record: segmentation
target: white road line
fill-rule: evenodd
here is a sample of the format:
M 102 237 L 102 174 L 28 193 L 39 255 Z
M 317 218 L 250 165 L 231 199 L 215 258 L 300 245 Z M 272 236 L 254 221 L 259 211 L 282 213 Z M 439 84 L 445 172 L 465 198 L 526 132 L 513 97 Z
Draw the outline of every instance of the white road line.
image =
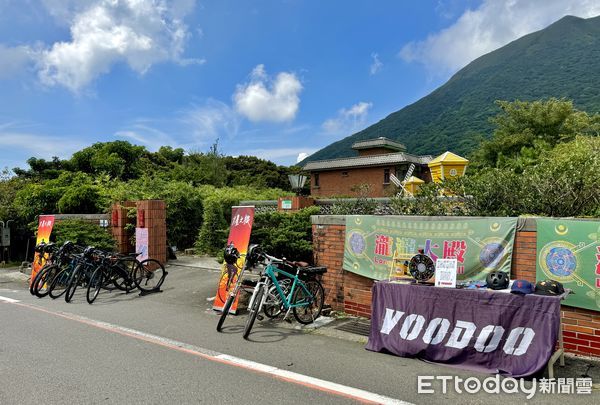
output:
M 362 402 L 384 404 L 413 405 L 411 403 L 374 393 L 368 391 L 297 373 L 260 363 L 217 352 L 212 350 L 192 345 L 186 343 L 136 330 L 70 313 L 59 311 L 53 311 L 34 305 L 20 302 L 20 301 L 0 296 L 0 300 L 20 306 L 72 320 L 112 332 L 194 355 L 213 361 L 250 370 L 282 380 L 305 386 L 314 389 L 357 400 Z

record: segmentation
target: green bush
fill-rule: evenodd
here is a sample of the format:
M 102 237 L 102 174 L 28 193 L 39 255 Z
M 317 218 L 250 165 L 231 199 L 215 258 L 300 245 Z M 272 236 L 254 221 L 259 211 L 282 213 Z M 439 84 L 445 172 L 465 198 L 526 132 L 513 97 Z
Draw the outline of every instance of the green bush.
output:
M 92 223 L 76 219 L 66 220 L 55 223 L 52 232 L 56 240 L 56 244 L 62 244 L 67 241 L 71 241 L 79 245 L 88 246 L 93 246 L 97 248 L 110 251 L 115 249 L 115 241 L 106 229 Z
M 87 213 L 92 214 L 101 212 L 103 203 L 102 205 L 100 194 L 97 186 L 85 184 L 68 187 L 57 203 L 59 212 L 64 214 Z
M 203 223 L 197 240 L 195 246 L 199 253 L 215 255 L 219 250 L 223 249 L 227 241 L 227 223 L 225 220 L 223 209 L 220 201 L 215 198 L 209 198 L 204 201 L 204 208 Z
M 279 257 L 284 257 L 290 260 L 297 260 L 312 263 L 313 259 L 312 230 L 312 226 L 310 217 L 319 213 L 319 207 L 309 207 L 293 213 L 277 212 L 257 213 L 255 217 L 251 238 L 251 243 L 258 243 L 269 254 Z

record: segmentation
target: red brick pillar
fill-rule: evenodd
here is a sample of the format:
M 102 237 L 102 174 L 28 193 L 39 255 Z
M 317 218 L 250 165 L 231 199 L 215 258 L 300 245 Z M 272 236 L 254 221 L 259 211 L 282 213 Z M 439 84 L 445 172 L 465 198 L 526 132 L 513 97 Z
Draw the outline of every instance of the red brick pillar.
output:
M 337 224 L 332 223 L 324 224 L 317 224 L 313 221 L 312 229 L 313 235 L 313 249 L 314 261 L 316 265 L 327 267 L 327 273 L 324 274 L 321 281 L 325 290 L 325 303 L 331 305 L 332 309 L 342 311 L 344 310 L 344 273 L 347 273 L 342 269 L 343 261 L 343 254 L 345 235 L 345 225 L 341 225 L 342 221 Z
M 120 253 L 126 253 L 133 252 L 134 248 L 131 243 L 130 239 L 131 235 L 127 232 L 126 227 L 129 220 L 127 214 L 129 208 L 135 207 L 135 203 L 130 201 L 126 201 L 121 203 L 117 203 L 112 206 L 111 215 L 111 225 L 112 235 L 116 242 L 117 251 Z
M 149 257 L 157 260 L 162 263 L 166 263 L 167 257 L 166 226 L 166 205 L 164 201 L 160 200 L 144 200 L 136 202 L 137 212 L 137 227 L 148 229 L 148 253 Z

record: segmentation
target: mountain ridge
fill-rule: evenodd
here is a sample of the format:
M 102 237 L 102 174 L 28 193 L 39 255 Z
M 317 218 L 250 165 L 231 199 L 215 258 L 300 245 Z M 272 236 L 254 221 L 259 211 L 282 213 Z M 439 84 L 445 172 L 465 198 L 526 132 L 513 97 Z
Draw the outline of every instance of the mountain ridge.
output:
M 517 100 L 528 101 L 551 97 L 572 99 L 576 108 L 592 112 L 600 112 L 600 16 L 586 19 L 573 16 L 566 16 L 543 29 L 526 35 L 474 60 L 454 74 L 447 82 L 419 100 L 396 111 L 371 126 L 331 144 L 307 157 L 300 165 L 311 161 L 358 155 L 350 146 L 357 141 L 383 136 L 405 144 L 410 154 L 438 154 L 448 150 L 467 156 L 482 140 L 491 137 L 492 125 L 488 120 L 500 112 L 494 101 L 499 100 Z

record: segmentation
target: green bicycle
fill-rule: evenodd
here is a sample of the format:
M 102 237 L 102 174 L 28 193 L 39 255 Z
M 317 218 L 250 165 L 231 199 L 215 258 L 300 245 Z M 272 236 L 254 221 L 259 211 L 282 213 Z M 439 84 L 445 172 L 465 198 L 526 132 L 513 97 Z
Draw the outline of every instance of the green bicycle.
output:
M 267 316 L 272 318 L 285 311 L 284 320 L 292 311 L 296 320 L 303 324 L 310 324 L 320 316 L 324 301 L 324 290 L 320 282 L 316 279 L 317 275 L 323 274 L 328 270 L 324 267 L 309 267 L 307 263 L 299 262 L 292 262 L 261 253 L 261 257 L 265 263 L 265 267 L 261 272 L 259 280 L 254 288 L 249 304 L 249 310 L 243 334 L 244 339 L 247 339 L 261 308 Z M 282 267 L 289 268 L 290 272 L 283 270 Z

